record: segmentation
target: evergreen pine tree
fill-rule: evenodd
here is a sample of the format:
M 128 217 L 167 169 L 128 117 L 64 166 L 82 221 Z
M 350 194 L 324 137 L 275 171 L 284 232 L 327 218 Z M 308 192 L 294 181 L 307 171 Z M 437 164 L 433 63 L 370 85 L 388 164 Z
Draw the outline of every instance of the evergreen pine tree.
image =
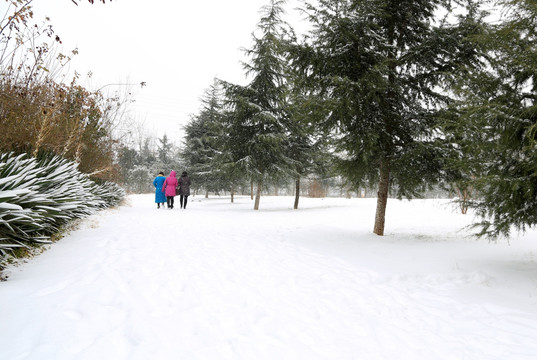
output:
M 427 184 L 437 182 L 441 173 L 441 153 L 434 140 L 439 136 L 438 112 L 449 100 L 443 87 L 458 68 L 475 59 L 477 54 L 465 39 L 471 28 L 464 25 L 471 19 L 461 17 L 453 24 L 446 21 L 451 9 L 441 7 L 448 2 L 439 0 L 319 0 L 317 5 L 307 4 L 307 10 L 314 27 L 309 42 L 301 52 L 301 65 L 306 75 L 316 82 L 330 114 L 318 124 L 332 135 L 336 151 L 339 157 L 338 167 L 353 186 L 378 184 L 378 197 L 374 233 L 384 235 L 385 215 L 389 190 L 395 191 L 398 197 L 417 197 Z M 443 11 L 448 14 L 444 20 L 436 18 Z
M 193 116 L 184 129 L 185 133 L 183 148 L 181 152 L 181 155 L 190 171 L 190 175 L 196 185 L 207 190 L 217 192 L 226 187 L 225 180 L 221 165 L 216 157 L 222 153 L 221 134 L 223 112 L 222 107 L 222 97 L 221 90 L 216 80 L 205 93 L 201 100 L 202 106 L 198 114 Z
M 168 165 L 170 162 L 170 154 L 172 151 L 172 144 L 170 143 L 166 134 L 164 134 L 163 137 L 158 139 L 159 144 L 157 145 L 158 159 L 158 160 L 164 164 Z
M 289 130 L 288 115 L 285 109 L 286 84 L 284 50 L 284 38 L 288 32 L 287 26 L 281 18 L 285 1 L 279 0 L 271 0 L 270 4 L 262 8 L 262 16 L 257 29 L 258 36 L 254 35 L 254 46 L 250 49 L 246 50 L 246 54 L 251 58 L 250 62 L 243 64 L 247 74 L 253 78 L 248 85 L 243 86 L 226 83 L 225 88 L 230 110 L 226 117 L 226 131 L 228 138 L 226 147 L 235 163 L 246 172 L 257 186 L 254 209 L 259 209 L 259 202 L 263 185 L 274 178 L 285 175 L 292 167 L 292 159 L 288 157 L 287 149 Z
M 130 170 L 134 169 L 135 165 L 140 162 L 140 157 L 137 151 L 127 146 L 123 145 L 119 150 L 118 161 L 123 181 L 126 181 L 128 174 Z
M 320 120 L 327 115 L 323 108 L 319 108 L 315 91 L 300 81 L 300 77 L 296 74 L 292 72 L 288 75 L 289 83 L 289 92 L 287 109 L 289 116 L 289 132 L 287 148 L 289 156 L 293 162 L 293 171 L 295 186 L 295 194 L 294 209 L 298 209 L 302 179 L 312 174 L 320 175 L 324 176 L 331 172 L 331 160 L 333 160 L 328 140 L 329 137 L 325 135 L 315 126 L 316 120 Z
M 458 108 L 458 118 L 450 123 L 456 130 L 452 141 L 459 147 L 452 158 L 456 169 L 467 174 L 466 185 L 474 188 L 478 195 L 470 204 L 483 219 L 477 225 L 480 229 L 478 235 L 497 236 L 508 235 L 512 229 L 523 231 L 528 227 L 537 224 L 537 153 L 536 149 L 537 119 L 537 9 L 534 1 L 520 0 L 499 1 L 504 17 L 493 28 L 478 39 L 488 51 L 487 66 L 465 77 L 460 90 L 462 100 Z

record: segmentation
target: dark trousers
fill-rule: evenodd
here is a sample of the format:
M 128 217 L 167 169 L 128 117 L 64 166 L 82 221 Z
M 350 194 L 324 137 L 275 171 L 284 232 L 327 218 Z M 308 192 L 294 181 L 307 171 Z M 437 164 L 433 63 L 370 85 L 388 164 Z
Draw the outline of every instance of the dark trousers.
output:
M 180 195 L 180 200 L 181 208 L 186 208 L 188 199 L 188 195 Z
M 167 196 L 167 207 L 169 208 L 173 208 L 174 204 L 174 197 L 172 196 Z

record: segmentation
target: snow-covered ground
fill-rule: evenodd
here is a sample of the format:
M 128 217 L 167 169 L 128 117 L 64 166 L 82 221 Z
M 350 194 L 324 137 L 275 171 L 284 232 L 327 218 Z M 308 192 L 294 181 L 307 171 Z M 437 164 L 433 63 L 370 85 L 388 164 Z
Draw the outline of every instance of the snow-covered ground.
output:
M 372 235 L 376 199 L 301 199 L 300 210 L 292 210 L 292 197 L 262 197 L 260 211 L 254 211 L 249 197 L 238 197 L 233 205 L 228 198 L 192 198 L 187 210 L 156 210 L 152 195 L 129 196 L 129 205 L 99 213 L 81 222 L 81 227 L 23 266 L 11 269 L 9 280 L 0 284 L 0 360 L 30 359 L 34 360 L 263 359 L 354 359 L 439 360 L 537 359 L 537 231 L 495 243 L 467 237 L 468 231 L 459 231 L 473 219 L 457 213 L 445 200 L 388 201 L 386 237 Z

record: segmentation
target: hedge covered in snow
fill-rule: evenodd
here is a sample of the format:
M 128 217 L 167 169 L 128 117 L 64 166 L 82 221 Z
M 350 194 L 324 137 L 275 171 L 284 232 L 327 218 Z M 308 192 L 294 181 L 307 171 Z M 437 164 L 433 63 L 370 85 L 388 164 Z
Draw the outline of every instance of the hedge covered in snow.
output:
M 76 163 L 57 156 L 44 160 L 35 159 L 24 154 L 19 155 L 0 153 L 0 270 L 5 264 L 6 258 L 14 248 L 25 247 L 33 243 L 48 243 L 51 235 L 57 232 L 61 226 L 72 220 L 90 215 L 98 210 L 119 204 L 125 195 L 125 191 L 116 184 L 109 182 L 98 184 L 93 181 L 85 174 L 78 171 Z

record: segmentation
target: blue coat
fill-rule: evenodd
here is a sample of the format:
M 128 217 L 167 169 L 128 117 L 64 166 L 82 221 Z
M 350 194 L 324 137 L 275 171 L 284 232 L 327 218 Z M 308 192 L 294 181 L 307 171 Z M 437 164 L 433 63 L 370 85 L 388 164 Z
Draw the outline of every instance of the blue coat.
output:
M 165 195 L 163 191 L 162 192 L 162 187 L 165 180 L 165 176 L 159 175 L 154 179 L 153 184 L 155 187 L 155 203 L 165 203 L 167 200 Z

